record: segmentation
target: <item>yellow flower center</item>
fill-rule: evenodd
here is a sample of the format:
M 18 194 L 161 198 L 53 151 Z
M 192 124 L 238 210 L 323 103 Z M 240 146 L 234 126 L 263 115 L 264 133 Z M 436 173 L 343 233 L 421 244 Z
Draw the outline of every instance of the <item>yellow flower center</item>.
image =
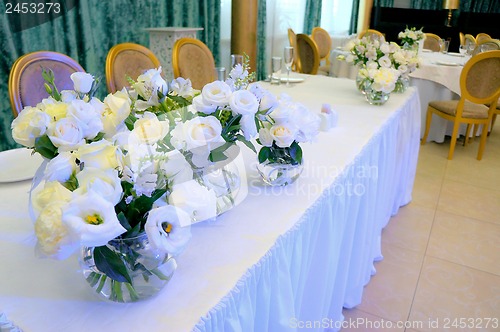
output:
M 104 223 L 104 221 L 100 215 L 96 214 L 92 215 L 89 215 L 86 217 L 85 218 L 86 223 L 94 225 L 99 225 Z
M 168 223 L 169 222 L 164 222 L 162 225 L 163 228 L 166 233 L 169 234 L 172 230 L 172 224 Z

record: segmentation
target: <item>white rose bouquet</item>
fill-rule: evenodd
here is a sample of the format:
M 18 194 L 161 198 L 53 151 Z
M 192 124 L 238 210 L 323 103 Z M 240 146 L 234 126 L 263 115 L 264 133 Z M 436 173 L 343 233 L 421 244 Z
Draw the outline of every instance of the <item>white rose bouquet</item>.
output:
M 410 28 L 406 27 L 407 28 L 403 31 L 399 32 L 398 37 L 401 41 L 401 45 L 405 45 L 405 48 L 411 48 L 421 40 L 425 40 L 425 35 L 422 30 L 424 28 L 422 28 L 418 30 L 414 27 Z

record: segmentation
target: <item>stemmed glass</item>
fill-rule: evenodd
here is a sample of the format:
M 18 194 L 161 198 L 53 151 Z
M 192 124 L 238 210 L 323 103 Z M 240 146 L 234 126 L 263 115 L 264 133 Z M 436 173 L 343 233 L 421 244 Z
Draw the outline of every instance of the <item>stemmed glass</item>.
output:
M 284 49 L 284 62 L 287 72 L 287 79 L 286 86 L 288 87 L 290 83 L 290 73 L 293 61 L 294 49 L 294 48 L 290 46 L 286 46 Z
M 464 45 L 460 45 L 459 48 L 459 53 L 463 56 L 465 56 L 467 52 L 467 47 Z

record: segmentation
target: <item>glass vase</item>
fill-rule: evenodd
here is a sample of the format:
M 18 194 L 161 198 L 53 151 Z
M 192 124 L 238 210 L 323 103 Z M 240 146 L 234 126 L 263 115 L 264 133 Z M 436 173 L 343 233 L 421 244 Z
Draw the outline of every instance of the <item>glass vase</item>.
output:
M 370 88 L 366 91 L 365 98 L 369 104 L 373 105 L 377 105 L 377 106 L 385 104 L 388 100 L 390 95 L 391 94 L 380 91 L 378 91 Z
M 395 84 L 395 87 L 394 92 L 397 93 L 403 93 L 406 91 L 410 84 L 410 80 L 408 76 L 404 75 L 403 75 L 399 77 Z
M 357 76 L 355 81 L 357 89 L 364 95 L 370 83 L 370 82 L 367 78 L 363 76 L 358 72 Z
M 104 246 L 100 247 L 82 247 L 80 262 L 84 278 L 93 291 L 99 298 L 110 301 L 126 303 L 140 301 L 151 297 L 158 293 L 170 280 L 177 266 L 175 259 L 167 253 L 161 252 L 152 247 L 146 233 L 141 233 L 138 237 L 123 239 L 114 239 Z M 130 280 L 126 281 L 122 277 L 103 272 L 110 265 L 123 274 L 128 274 Z M 117 269 L 117 265 L 121 266 L 121 269 Z

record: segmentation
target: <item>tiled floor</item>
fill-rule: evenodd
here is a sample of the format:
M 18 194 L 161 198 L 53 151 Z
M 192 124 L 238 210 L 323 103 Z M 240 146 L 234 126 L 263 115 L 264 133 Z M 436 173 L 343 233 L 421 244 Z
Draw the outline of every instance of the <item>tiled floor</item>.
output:
M 360 322 L 357 329 L 343 329 L 342 331 L 461 331 L 500 331 L 500 127 L 498 123 L 488 138 L 483 160 L 476 160 L 479 138 L 467 146 L 457 145 L 453 160 L 446 160 L 449 147 L 449 141 L 442 144 L 431 143 L 421 146 L 412 202 L 400 210 L 383 232 L 382 245 L 384 260 L 376 264 L 377 273 L 365 288 L 362 302 L 356 309 L 344 310 L 346 320 Z

